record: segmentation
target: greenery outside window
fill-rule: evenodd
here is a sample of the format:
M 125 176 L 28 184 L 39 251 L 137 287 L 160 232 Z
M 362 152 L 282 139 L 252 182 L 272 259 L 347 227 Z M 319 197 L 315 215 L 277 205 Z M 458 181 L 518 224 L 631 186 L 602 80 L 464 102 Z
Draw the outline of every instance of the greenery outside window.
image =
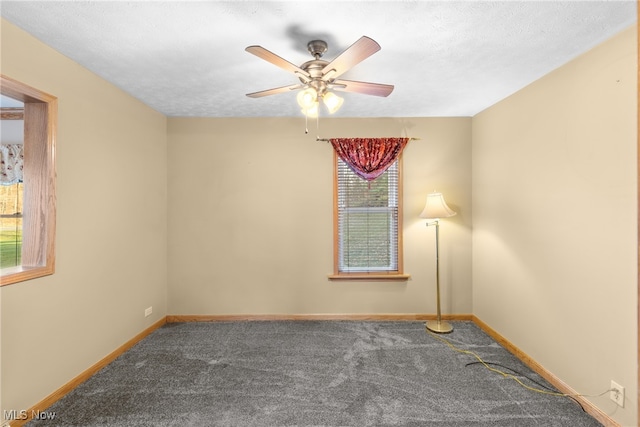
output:
M 22 203 L 23 183 L 20 182 L 8 185 L 0 184 L 0 269 L 19 266 L 21 262 L 22 234 Z

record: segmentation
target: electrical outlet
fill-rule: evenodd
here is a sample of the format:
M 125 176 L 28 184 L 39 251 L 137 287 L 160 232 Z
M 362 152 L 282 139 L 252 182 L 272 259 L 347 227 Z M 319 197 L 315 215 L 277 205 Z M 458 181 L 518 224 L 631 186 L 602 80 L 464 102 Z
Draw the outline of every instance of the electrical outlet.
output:
M 612 379 L 610 389 L 610 399 L 615 402 L 615 403 L 621 407 L 624 407 L 624 402 L 625 388 L 618 384 L 614 381 Z
M 152 313 L 152 307 L 147 307 L 149 308 L 145 309 L 145 317 L 147 317 L 151 315 Z

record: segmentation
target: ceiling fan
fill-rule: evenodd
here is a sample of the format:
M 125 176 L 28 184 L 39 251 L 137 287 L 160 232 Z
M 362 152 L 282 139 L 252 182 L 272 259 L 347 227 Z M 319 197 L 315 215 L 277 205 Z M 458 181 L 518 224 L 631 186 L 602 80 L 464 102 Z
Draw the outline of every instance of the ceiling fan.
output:
M 246 96 L 256 98 L 297 90 L 301 90 L 296 97 L 304 114 L 310 117 L 317 117 L 317 106 L 320 98 L 332 114 L 342 105 L 342 99 L 328 90 L 351 92 L 384 97 L 388 96 L 395 87 L 391 85 L 338 79 L 339 76 L 381 49 L 380 45 L 370 37 L 363 36 L 330 62 L 320 59 L 328 49 L 327 43 L 322 40 L 312 40 L 307 45 L 308 50 L 314 59 L 297 66 L 266 49 L 260 46 L 254 45 L 247 47 L 246 51 L 279 67 L 292 73 L 299 78 L 301 83 L 250 93 Z

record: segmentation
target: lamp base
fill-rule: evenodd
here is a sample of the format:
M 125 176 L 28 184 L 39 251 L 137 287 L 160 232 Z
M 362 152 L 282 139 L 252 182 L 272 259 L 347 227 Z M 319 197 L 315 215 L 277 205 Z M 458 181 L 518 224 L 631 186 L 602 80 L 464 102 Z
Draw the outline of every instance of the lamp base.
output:
M 430 320 L 425 323 L 426 328 L 430 331 L 437 333 L 452 333 L 453 329 L 452 325 L 446 321 L 442 320 Z

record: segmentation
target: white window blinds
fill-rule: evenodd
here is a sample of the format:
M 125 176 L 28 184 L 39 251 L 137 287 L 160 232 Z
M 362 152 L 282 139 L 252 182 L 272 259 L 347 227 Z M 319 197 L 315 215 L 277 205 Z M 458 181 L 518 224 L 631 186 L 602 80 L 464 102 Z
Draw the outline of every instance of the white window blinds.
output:
M 337 269 L 339 273 L 377 273 L 398 272 L 398 253 L 399 181 L 398 160 L 394 161 L 384 174 L 372 181 L 365 181 L 358 176 L 337 156 L 337 238 L 338 252 Z

